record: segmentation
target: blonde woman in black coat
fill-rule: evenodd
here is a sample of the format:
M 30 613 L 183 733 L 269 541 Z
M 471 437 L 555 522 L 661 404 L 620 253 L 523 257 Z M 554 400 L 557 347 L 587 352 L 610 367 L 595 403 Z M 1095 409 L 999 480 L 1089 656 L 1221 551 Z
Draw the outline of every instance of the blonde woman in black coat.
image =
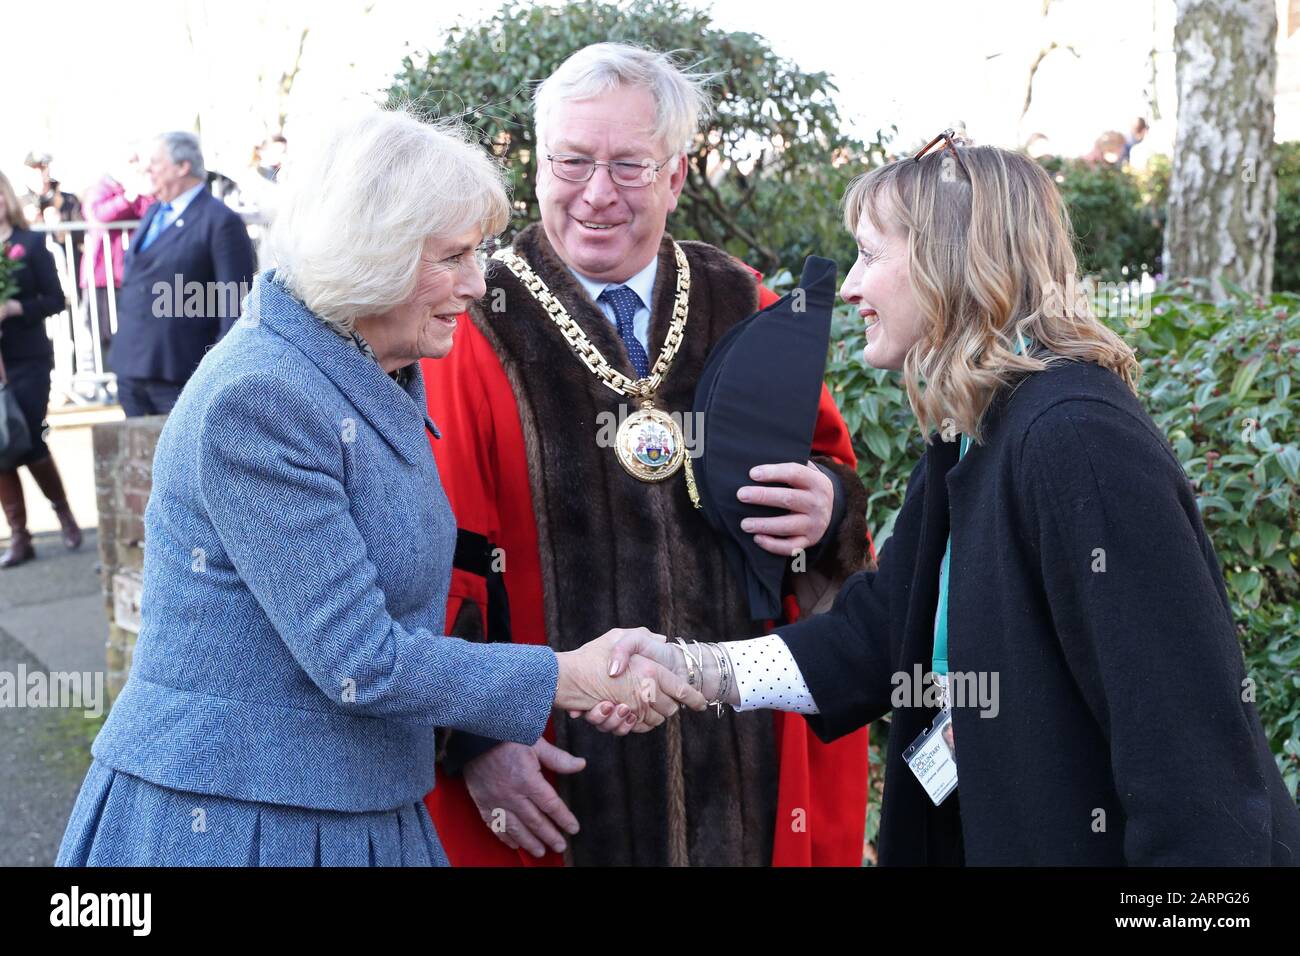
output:
M 1300 818 L 1268 747 L 1248 686 L 1220 567 L 1180 462 L 1134 395 L 1138 366 L 1128 345 L 1093 316 L 1080 288 L 1066 210 L 1051 179 L 1030 158 L 997 148 L 961 146 L 940 134 L 937 151 L 879 168 L 855 182 L 846 195 L 846 220 L 860 253 L 840 292 L 867 324 L 866 363 L 901 372 L 917 422 L 930 438 L 877 569 L 849 578 L 831 611 L 754 640 L 680 646 L 642 637 L 627 639 L 615 650 L 615 665 L 632 650 L 651 654 L 701 684 L 707 698 L 743 709 L 766 707 L 803 713 L 826 741 L 892 713 L 880 836 L 880 861 L 886 864 L 1058 865 L 1282 865 L 1300 862 Z M 744 530 L 772 532 L 775 519 L 745 519 Z
M 67 302 L 43 234 L 28 230 L 24 214 L 8 178 L 0 172 L 0 254 L 20 263 L 14 275 L 18 294 L 0 303 L 0 355 L 8 385 L 23 413 L 33 447 L 14 468 L 0 469 L 0 501 L 10 528 L 9 546 L 0 556 L 0 569 L 15 566 L 36 557 L 27 525 L 24 495 L 17 467 L 25 464 L 52 506 L 61 525 L 64 545 L 72 550 L 80 546 L 83 537 L 70 509 L 59 473 L 43 436 L 54 360 L 53 346 L 45 330 L 45 318 L 62 310 Z

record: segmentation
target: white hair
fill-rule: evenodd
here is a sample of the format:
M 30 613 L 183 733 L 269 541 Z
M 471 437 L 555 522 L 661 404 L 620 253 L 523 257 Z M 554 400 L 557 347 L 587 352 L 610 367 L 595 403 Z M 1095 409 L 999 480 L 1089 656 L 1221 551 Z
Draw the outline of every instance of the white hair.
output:
M 700 123 L 710 113 L 711 105 L 705 87 L 713 78 L 712 74 L 686 73 L 671 55 L 621 43 L 603 42 L 590 45 L 574 53 L 538 86 L 534 94 L 534 123 L 538 145 L 544 144 L 544 129 L 554 109 L 560 102 L 591 99 L 624 85 L 649 90 L 656 105 L 655 136 L 676 154 L 689 150 Z
M 156 141 L 164 145 L 172 162 L 178 165 L 183 162 L 188 162 L 190 166 L 188 175 L 201 180 L 206 180 L 207 173 L 199 139 L 196 134 L 184 131 L 170 131 L 159 135 Z
M 358 317 L 381 314 L 408 300 L 414 291 L 423 244 L 431 237 L 454 237 L 477 226 L 487 235 L 498 234 L 509 221 L 510 209 L 502 166 L 471 140 L 471 130 L 457 122 L 422 123 L 408 109 L 388 110 L 371 107 L 332 124 L 316 142 L 296 147 L 281 173 L 273 218 L 267 240 L 278 279 L 316 315 L 342 331 L 349 331 Z

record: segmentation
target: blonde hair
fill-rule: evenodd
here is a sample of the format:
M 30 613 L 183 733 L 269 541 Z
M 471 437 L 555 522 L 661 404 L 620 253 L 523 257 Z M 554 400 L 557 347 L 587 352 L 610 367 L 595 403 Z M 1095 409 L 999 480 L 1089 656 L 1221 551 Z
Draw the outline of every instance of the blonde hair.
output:
M 909 246 L 909 282 L 927 326 L 927 333 L 908 350 L 902 367 L 910 405 L 925 435 L 951 419 L 960 431 L 979 443 L 982 418 L 1000 390 L 1016 385 L 1026 375 L 1069 360 L 1091 361 L 1118 374 L 1135 391 L 1140 370 L 1131 347 L 1093 315 L 1089 298 L 1081 289 L 1068 212 L 1050 176 L 1033 159 L 998 147 L 959 145 L 880 167 L 854 179 L 844 197 L 844 222 L 855 234 L 863 212 L 880 231 L 905 230 Z M 1016 354 L 1021 337 L 1041 348 Z
M 0 192 L 4 197 L 6 205 L 6 218 L 13 229 L 28 229 L 28 223 L 19 200 L 9 179 L 4 173 L 0 171 Z
M 349 331 L 358 317 L 383 314 L 411 297 L 415 289 L 424 242 L 431 237 L 450 238 L 477 226 L 488 236 L 501 232 L 509 221 L 510 207 L 502 166 L 474 141 L 468 127 L 454 121 L 423 123 L 408 109 L 389 110 L 367 107 L 329 125 L 319 143 L 295 151 L 282 173 L 268 239 L 278 278 L 316 315 L 339 330 Z

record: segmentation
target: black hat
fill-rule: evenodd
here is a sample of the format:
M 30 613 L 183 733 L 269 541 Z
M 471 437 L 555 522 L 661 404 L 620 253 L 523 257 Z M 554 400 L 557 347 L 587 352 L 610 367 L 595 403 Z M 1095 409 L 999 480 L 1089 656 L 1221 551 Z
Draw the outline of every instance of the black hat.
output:
M 741 526 L 743 518 L 778 516 L 784 511 L 740 502 L 735 495 L 740 487 L 751 484 L 750 469 L 761 464 L 807 461 L 810 457 L 829 345 L 832 308 L 836 287 L 836 269 L 834 261 L 813 255 L 806 260 L 799 285 L 783 298 L 732 327 L 712 348 L 697 385 L 693 409 L 700 417 L 702 451 L 692 462 L 704 514 L 711 526 L 721 534 L 731 568 L 747 595 L 751 617 L 757 621 L 781 617 L 781 584 L 788 559 L 761 549 Z

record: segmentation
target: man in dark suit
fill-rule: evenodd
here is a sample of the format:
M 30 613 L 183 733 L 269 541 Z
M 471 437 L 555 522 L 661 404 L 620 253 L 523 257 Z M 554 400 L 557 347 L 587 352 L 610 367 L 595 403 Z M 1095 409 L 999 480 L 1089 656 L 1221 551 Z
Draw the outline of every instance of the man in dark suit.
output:
M 204 355 L 239 318 L 241 304 L 256 271 L 256 255 L 241 218 L 206 191 L 206 168 L 196 135 L 174 131 L 158 137 L 146 168 L 158 201 L 147 210 L 127 252 L 119 298 L 119 326 L 108 361 L 118 378 L 119 399 L 128 417 L 168 413 Z

